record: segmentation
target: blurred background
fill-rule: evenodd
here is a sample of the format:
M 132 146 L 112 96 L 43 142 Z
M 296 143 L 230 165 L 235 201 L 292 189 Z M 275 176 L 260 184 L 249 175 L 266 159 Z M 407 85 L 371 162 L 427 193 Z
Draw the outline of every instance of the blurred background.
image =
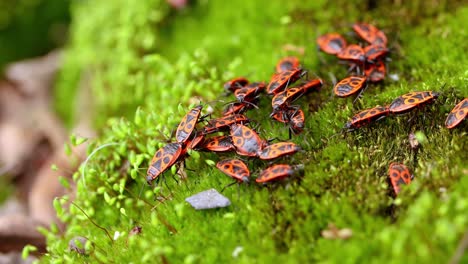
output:
M 33 57 L 44 55 L 50 51 L 61 46 L 66 42 L 70 17 L 70 0 L 17 0 L 13 1 L 3 0 L 0 3 L 0 68 L 3 69 L 7 63 Z
M 58 148 L 62 149 L 67 133 L 61 121 L 56 117 L 52 102 L 53 93 L 52 89 L 59 63 L 59 50 L 67 42 L 70 19 L 70 0 L 20 0 L 16 1 L 2 0 L 0 5 L 0 174 L 0 263 L 15 263 L 23 261 L 18 253 L 26 243 L 33 243 L 44 249 L 44 240 L 35 229 L 39 226 L 49 225 L 53 219 L 50 196 L 46 194 L 48 189 L 53 193 L 55 184 L 43 185 L 41 193 L 31 190 L 42 184 L 35 180 L 38 175 L 48 175 L 54 177 L 53 182 L 57 182 L 57 175 L 53 176 L 50 171 L 51 163 L 65 158 L 53 158 Z M 30 200 L 36 200 L 46 206 L 39 206 Z M 32 207 L 38 207 L 36 213 L 32 213 Z M 32 257 L 25 261 L 30 262 Z

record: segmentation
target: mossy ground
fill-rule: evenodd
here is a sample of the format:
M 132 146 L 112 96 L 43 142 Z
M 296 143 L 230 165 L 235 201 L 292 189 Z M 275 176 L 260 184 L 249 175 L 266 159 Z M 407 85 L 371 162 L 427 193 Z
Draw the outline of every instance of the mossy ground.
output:
M 330 5 L 325 1 L 290 1 L 286 3 L 271 1 L 201 1 L 180 12 L 171 11 L 162 0 L 150 0 L 130 3 L 98 1 L 75 4 L 71 43 L 67 53 L 67 61 L 58 85 L 57 108 L 70 123 L 73 119 L 70 101 L 77 83 L 84 72 L 90 72 L 96 107 L 96 122 L 102 134 L 90 147 L 90 152 L 102 145 L 112 143 L 94 154 L 84 169 L 73 178 L 78 181 L 76 201 L 95 222 L 109 230 L 112 236 L 117 230 L 122 236 L 113 242 L 72 204 L 69 211 L 62 209 L 64 199 L 55 203 L 60 216 L 69 225 L 64 235 L 60 235 L 55 231 L 47 232 L 49 252 L 42 261 L 60 262 L 75 261 L 115 263 L 174 262 L 288 262 L 359 263 L 366 262 L 407 263 L 448 262 L 468 225 L 468 196 L 466 125 L 449 132 L 443 125 L 447 112 L 460 100 L 468 95 L 466 84 L 468 80 L 466 47 L 468 7 L 454 3 L 439 2 L 434 6 L 425 6 L 425 2 L 398 5 L 382 4 L 370 9 L 366 2 L 349 3 L 345 0 Z M 292 139 L 305 149 L 287 162 L 305 164 L 305 176 L 273 188 L 252 185 L 240 187 L 239 198 L 235 187 L 227 189 L 224 194 L 232 199 L 233 205 L 226 209 L 202 212 L 194 211 L 183 199 L 207 188 L 220 189 L 231 180 L 213 167 L 218 155 L 193 152 L 187 163 L 187 179 L 176 184 L 169 172 L 164 175 L 171 191 L 163 185 L 146 189 L 139 195 L 148 163 L 156 149 L 164 145 L 178 122 L 193 104 L 210 102 L 218 112 L 226 98 L 222 97 L 222 83 L 231 77 L 243 75 L 252 80 L 268 80 L 278 59 L 289 54 L 299 56 L 308 70 L 325 79 L 327 83 L 320 93 L 310 95 L 300 101 L 307 118 L 305 133 Z M 346 33 L 354 21 L 369 21 L 386 30 L 393 56 L 388 73 L 399 75 L 398 82 L 387 78 L 383 83 L 371 86 L 354 107 L 351 99 L 338 99 L 331 96 L 330 73 L 341 79 L 347 72 L 333 57 L 318 54 L 314 41 L 319 34 L 335 31 Z M 388 103 L 401 94 L 418 90 L 434 90 L 442 93 L 436 103 L 411 116 L 390 117 L 371 126 L 352 133 L 337 135 L 346 121 L 356 110 Z M 391 197 L 387 180 L 388 165 L 395 161 L 404 162 L 413 170 L 416 179 L 395 199 Z M 286 137 L 288 129 L 268 121 L 269 103 L 264 99 L 259 110 L 247 114 L 261 124 L 259 130 L 263 138 Z M 78 235 L 87 237 L 95 245 L 88 256 L 81 256 L 67 250 L 68 239 Z M 348 240 L 327 240 L 319 234 L 330 223 L 352 229 L 354 235 Z M 417 154 L 409 148 L 408 135 L 416 131 L 423 145 Z M 305 48 L 305 54 L 283 50 L 286 43 Z M 127 238 L 128 233 L 136 224 L 144 228 L 140 235 Z M 267 164 L 249 160 L 252 171 L 256 173 Z M 166 196 L 166 201 L 155 201 L 154 196 Z M 233 251 L 242 246 L 242 251 L 234 258 Z

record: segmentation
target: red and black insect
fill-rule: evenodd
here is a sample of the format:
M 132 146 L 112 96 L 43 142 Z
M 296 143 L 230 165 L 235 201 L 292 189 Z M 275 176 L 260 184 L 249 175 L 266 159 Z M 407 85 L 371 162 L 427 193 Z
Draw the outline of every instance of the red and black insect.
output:
M 276 68 L 276 72 L 279 73 L 286 71 L 288 71 L 300 68 L 301 67 L 300 62 L 298 58 L 293 56 L 288 57 L 283 58 L 277 63 Z
M 280 164 L 276 164 L 272 166 L 267 168 L 261 172 L 259 176 L 256 180 L 257 183 L 265 183 L 279 180 L 292 176 L 296 173 L 301 171 L 305 168 L 304 167 L 303 165 L 294 165 Z
M 229 81 L 224 84 L 224 89 L 228 92 L 234 92 L 238 89 L 243 87 L 249 84 L 249 80 L 248 80 L 244 77 L 238 77 Z
M 387 47 L 383 45 L 377 44 L 372 44 L 370 45 L 365 47 L 364 50 L 366 61 L 369 63 L 374 63 L 378 60 L 380 60 L 384 58 L 388 53 L 389 51 Z
M 339 82 L 335 85 L 334 90 L 333 90 L 336 96 L 341 97 L 347 97 L 356 93 L 363 89 L 366 83 L 366 77 L 364 76 L 349 76 Z
M 186 150 L 190 150 L 197 149 L 200 144 L 202 144 L 202 142 L 204 142 L 205 135 L 202 133 L 199 132 L 195 134 L 193 138 L 190 139 L 185 142 L 186 147 L 185 148 Z
M 296 135 L 301 133 L 303 131 L 304 127 L 305 120 L 304 113 L 300 108 L 292 113 L 290 111 L 292 110 L 288 110 L 290 113 L 290 123 L 289 121 L 290 128 L 290 132 L 291 132 Z M 291 134 L 290 137 L 291 139 Z
M 197 150 L 206 151 L 219 152 L 223 152 L 234 151 L 235 149 L 234 144 L 233 146 L 232 140 L 230 136 L 220 135 L 222 136 L 217 136 L 205 139 L 203 143 L 197 148 Z
M 179 124 L 175 135 L 177 142 L 182 142 L 182 143 L 188 140 L 190 136 L 191 136 L 200 115 L 203 107 L 202 105 L 198 105 L 187 113 Z
M 386 46 L 387 44 L 387 38 L 385 34 L 380 30 L 376 27 L 370 24 L 364 23 L 355 23 L 353 26 L 354 31 L 364 40 L 370 43 L 371 44 L 378 44 Z
M 388 115 L 389 111 L 388 106 L 384 107 L 380 106 L 376 106 L 376 107 L 368 109 L 361 111 L 353 116 L 345 125 L 345 129 L 352 130 L 359 128 L 372 122 L 380 119 Z
M 449 129 L 451 129 L 457 126 L 465 119 L 468 112 L 468 98 L 465 98 L 452 109 L 448 115 L 446 120 L 445 121 L 445 126 Z
M 300 68 L 296 69 L 290 70 L 274 74 L 271 79 L 269 84 L 268 85 L 266 90 L 269 95 L 275 94 L 282 91 L 289 85 L 294 83 L 295 82 L 307 73 L 306 71 Z
M 242 183 L 242 182 L 247 183 L 249 182 L 250 175 L 250 171 L 245 163 L 238 159 L 226 159 L 219 161 L 216 165 L 216 167 L 224 173 L 229 176 L 236 180 L 237 182 Z
M 439 93 L 431 91 L 423 91 L 421 92 L 411 92 L 407 94 L 401 96 L 396 99 L 390 104 L 389 109 L 390 113 L 395 114 L 401 114 L 406 113 L 410 111 L 415 108 L 434 102 L 439 95 Z
M 403 164 L 397 163 L 391 163 L 389 167 L 389 178 L 396 196 L 400 191 L 401 186 L 410 184 L 413 177 L 410 172 L 408 168 Z
M 288 109 L 283 109 L 277 112 L 275 112 L 270 116 L 274 119 L 278 121 L 283 123 L 287 123 L 289 125 L 290 135 L 289 133 L 289 138 L 291 138 L 291 133 L 295 134 L 295 135 L 299 134 L 303 131 L 304 127 L 305 119 L 304 112 L 300 109 L 290 108 L 286 108 Z
M 237 100 L 241 103 L 248 102 L 252 102 L 259 94 L 260 93 L 265 90 L 265 83 L 263 82 L 254 82 L 256 83 L 251 83 L 241 88 L 236 90 L 234 93 Z
M 351 44 L 347 46 L 343 49 L 343 50 L 336 55 L 339 59 L 354 62 L 359 64 L 363 64 L 365 62 L 366 58 L 364 50 L 361 46 L 355 44 Z
M 245 116 L 241 114 L 236 114 L 232 115 L 225 116 L 218 118 L 209 120 L 207 125 L 203 128 L 203 134 L 208 134 L 229 129 L 231 125 L 236 124 L 244 124 L 249 123 L 250 120 Z
M 183 143 L 178 142 L 174 143 L 170 143 L 161 148 L 157 151 L 152 159 L 149 167 L 147 171 L 147 175 L 146 179 L 149 185 L 150 183 L 157 178 L 178 161 L 184 158 L 186 152 L 184 149 Z
M 256 157 L 261 150 L 265 147 L 267 143 L 259 137 L 259 136 L 254 130 L 247 127 L 241 124 L 235 124 L 231 126 L 231 132 L 230 132 L 234 146 L 236 147 L 236 153 L 243 156 Z
M 272 99 L 272 105 L 273 111 L 272 116 L 276 112 L 283 108 L 287 107 L 291 103 L 310 91 L 319 89 L 323 84 L 322 79 L 314 79 L 298 87 L 293 87 L 285 90 L 276 94 Z
M 368 81 L 373 82 L 377 82 L 381 81 L 385 78 L 386 72 L 386 68 L 385 64 L 382 60 L 378 60 L 374 62 L 376 63 L 369 63 L 365 64 L 364 70 L 365 76 L 366 76 Z
M 459 125 L 466 117 L 468 113 L 468 98 L 466 98 L 463 100 L 454 107 L 447 117 L 445 124 L 447 128 L 451 129 Z
M 299 146 L 292 142 L 280 142 L 268 146 L 264 148 L 258 153 L 258 157 L 263 160 L 270 160 L 278 158 L 284 156 L 293 154 L 300 150 Z
M 298 111 L 298 109 L 294 109 L 292 108 L 290 109 L 284 110 L 275 112 L 270 115 L 270 117 L 282 123 L 289 123 L 290 121 L 290 112 L 288 111 Z
M 237 114 L 241 114 L 250 109 L 254 108 L 254 104 L 255 106 L 258 102 L 258 100 L 256 97 L 255 99 L 248 103 L 243 103 L 237 102 L 229 103 L 223 112 L 223 116 L 227 116 Z
M 347 45 L 345 40 L 340 34 L 336 33 L 328 33 L 317 38 L 317 43 L 320 49 L 326 53 L 328 54 L 335 55 L 341 52 L 346 46 Z

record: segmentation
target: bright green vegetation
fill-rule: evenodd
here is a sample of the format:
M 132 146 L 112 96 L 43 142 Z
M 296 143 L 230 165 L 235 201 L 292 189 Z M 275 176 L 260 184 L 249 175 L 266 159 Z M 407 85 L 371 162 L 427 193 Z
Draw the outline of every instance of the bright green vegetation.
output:
M 442 126 L 447 113 L 458 101 L 467 96 L 468 62 L 466 51 L 468 7 L 440 3 L 435 7 L 416 2 L 406 6 L 381 6 L 368 11 L 364 4 L 337 3 L 333 6 L 321 0 L 308 4 L 296 1 L 286 4 L 274 1 L 202 1 L 182 12 L 171 11 L 162 0 L 132 1 L 117 1 L 113 4 L 103 1 L 76 3 L 73 10 L 72 40 L 67 52 L 67 61 L 58 85 L 57 108 L 70 123 L 73 119 L 70 102 L 79 79 L 88 80 L 96 105 L 96 123 L 102 134 L 89 148 L 89 152 L 106 144 L 112 144 L 96 152 L 84 168 L 73 177 L 78 182 L 75 201 L 95 222 L 109 230 L 112 237 L 117 230 L 122 236 L 113 242 L 73 204 L 67 212 L 64 199 L 55 203 L 60 217 L 69 225 L 64 235 L 53 230 L 47 233 L 49 252 L 43 261 L 62 262 L 75 261 L 119 263 L 173 262 L 177 263 L 274 262 L 374 263 L 445 263 L 450 259 L 468 225 L 468 179 L 466 126 L 450 132 Z M 223 81 L 242 74 L 253 80 L 268 80 L 278 59 L 287 54 L 299 56 L 311 73 L 321 76 L 327 83 L 320 93 L 312 94 L 299 101 L 307 113 L 306 132 L 292 139 L 306 150 L 286 162 L 305 164 L 305 176 L 273 189 L 254 185 L 241 186 L 239 199 L 236 188 L 228 188 L 224 194 L 232 199 L 233 205 L 226 209 L 202 212 L 195 211 L 183 200 L 188 196 L 209 188 L 219 189 L 232 181 L 212 166 L 220 158 L 213 154 L 194 152 L 187 160 L 187 179 L 175 182 L 170 175 L 174 170 L 165 174 L 167 184 L 141 190 L 145 184 L 144 175 L 153 153 L 167 142 L 171 132 L 192 105 L 210 102 L 218 114 L 223 102 L 231 100 L 221 96 Z M 387 33 L 392 51 L 391 74 L 397 74 L 400 81 L 386 79 L 384 83 L 370 86 L 354 108 L 350 99 L 331 98 L 330 73 L 341 79 L 347 71 L 330 56 L 321 54 L 324 64 L 315 49 L 315 37 L 324 32 L 349 32 L 351 23 L 359 19 L 375 23 Z M 399 95 L 416 90 L 435 90 L 442 93 L 436 103 L 413 115 L 386 118 L 369 127 L 343 135 L 337 135 L 346 121 L 356 110 L 389 103 Z M 387 178 L 388 164 L 396 161 L 408 164 L 415 176 L 414 182 L 402 190 L 397 199 L 391 198 Z M 287 129 L 267 119 L 271 107 L 265 98 L 258 109 L 247 114 L 262 123 L 259 131 L 263 138 L 287 137 Z M 80 256 L 67 250 L 68 239 L 78 235 L 88 237 L 95 245 L 88 256 Z M 353 236 L 347 240 L 327 240 L 320 233 L 331 223 L 352 230 Z M 415 131 L 422 145 L 417 154 L 409 147 L 408 135 Z M 248 161 L 254 175 L 268 164 L 258 161 Z M 283 50 L 286 43 L 305 48 L 304 54 Z M 136 225 L 143 226 L 142 234 L 127 239 L 128 232 Z M 235 258 L 232 254 L 238 246 L 243 248 Z

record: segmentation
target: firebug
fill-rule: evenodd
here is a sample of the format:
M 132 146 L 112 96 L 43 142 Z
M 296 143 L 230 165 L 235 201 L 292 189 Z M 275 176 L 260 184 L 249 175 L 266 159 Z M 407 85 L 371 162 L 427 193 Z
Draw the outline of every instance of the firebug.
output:
M 289 124 L 290 126 L 290 132 L 291 132 L 296 135 L 301 133 L 303 131 L 304 127 L 305 120 L 304 113 L 301 109 L 298 109 L 291 113 L 290 111 L 290 120 Z M 291 134 L 290 137 L 291 139 Z
M 355 44 L 351 44 L 347 46 L 339 53 L 337 53 L 337 57 L 342 60 L 345 60 L 359 63 L 360 64 L 364 63 L 366 59 L 364 49 L 360 46 Z
M 383 58 L 387 55 L 389 51 L 387 47 L 383 45 L 376 44 L 372 44 L 365 47 L 364 50 L 366 61 L 370 63 L 374 63 L 378 60 Z
M 258 154 L 259 158 L 263 160 L 270 160 L 284 156 L 293 154 L 300 150 L 299 146 L 292 142 L 280 142 L 268 146 L 262 149 Z
M 238 182 L 243 183 L 241 182 L 247 183 L 249 182 L 250 174 L 250 172 L 246 164 L 242 161 L 238 159 L 227 159 L 219 161 L 216 165 L 216 167 L 224 173 L 229 176 L 236 180 Z
M 274 74 L 271 79 L 270 82 L 267 87 L 267 94 L 271 95 L 282 91 L 289 85 L 294 83 L 295 82 L 307 73 L 306 71 L 300 68 L 296 69 L 290 70 Z
M 376 27 L 370 24 L 364 23 L 355 23 L 353 26 L 354 31 L 363 39 L 371 44 L 378 44 L 386 46 L 387 44 L 387 38 L 385 34 L 380 30 Z
M 265 183 L 279 180 L 292 176 L 296 173 L 303 170 L 305 166 L 301 165 L 294 165 L 280 164 L 276 164 L 267 168 L 261 172 L 259 176 L 256 180 L 257 183 Z
M 389 109 L 390 113 L 395 114 L 401 114 L 406 113 L 410 111 L 415 108 L 431 103 L 439 96 L 439 93 L 431 91 L 424 91 L 420 92 L 412 92 L 403 95 L 394 100 L 390 105 Z
M 202 142 L 204 142 L 205 135 L 202 133 L 196 133 L 193 138 L 190 139 L 185 142 L 186 147 L 184 147 L 188 150 L 197 149 L 200 144 L 202 144 Z
M 235 114 L 241 114 L 250 109 L 254 108 L 254 105 L 256 105 L 258 101 L 259 100 L 255 98 L 255 99 L 247 103 L 248 102 L 242 102 L 244 103 L 238 102 L 229 103 L 223 112 L 223 116 L 227 116 Z
M 279 111 L 275 112 L 272 113 L 271 117 L 276 120 L 283 123 L 287 123 L 289 125 L 290 133 L 289 138 L 291 138 L 291 133 L 295 134 L 295 135 L 299 134 L 303 131 L 304 127 L 305 118 L 304 113 L 301 109 L 291 108 L 287 108 Z
M 274 112 L 278 111 L 285 106 L 289 106 L 289 104 L 293 102 L 299 98 L 303 95 L 313 90 L 317 90 L 323 85 L 323 81 L 320 79 L 314 79 L 298 87 L 290 88 L 276 94 L 272 99 L 272 107 Z
M 276 66 L 276 72 L 278 73 L 282 72 L 296 69 L 301 67 L 299 59 L 297 57 L 291 56 L 292 57 L 287 57 L 283 58 L 279 61 L 278 62 Z
M 404 164 L 396 163 L 391 163 L 389 167 L 389 171 L 388 171 L 391 184 L 396 195 L 400 192 L 400 188 L 402 184 L 406 185 L 410 184 L 411 180 L 412 180 L 412 176 L 409 170 Z
M 187 113 L 179 124 L 175 135 L 177 142 L 184 142 L 188 140 L 192 133 L 195 128 L 195 126 L 201 113 L 201 111 L 203 107 L 202 105 L 198 105 Z
M 385 64 L 382 60 L 378 60 L 374 63 L 369 63 L 365 64 L 364 70 L 365 76 L 366 76 L 368 81 L 373 82 L 377 82 L 382 81 L 385 77 L 386 73 L 386 69 Z
M 376 106 L 376 107 L 368 109 L 361 111 L 356 114 L 346 123 L 345 128 L 349 130 L 353 130 L 368 124 L 386 116 L 389 114 L 389 110 L 388 106 L 384 107 L 380 106 Z
M 250 120 L 245 116 L 241 114 L 235 114 L 233 115 L 229 115 L 214 119 L 209 120 L 207 125 L 203 128 L 203 133 L 206 134 L 214 133 L 219 131 L 228 130 L 232 124 L 244 124 L 249 123 Z
M 244 77 L 238 77 L 229 81 L 224 84 L 224 89 L 228 92 L 233 92 L 238 89 L 243 87 L 249 83 L 249 80 Z
M 453 108 L 447 117 L 445 124 L 447 128 L 451 129 L 459 125 L 466 117 L 468 113 L 468 98 L 465 98 Z
M 205 139 L 203 143 L 198 147 L 198 150 L 204 151 L 223 152 L 232 151 L 236 150 L 232 142 L 231 136 L 230 136 L 220 135 L 222 136 L 217 136 Z
M 240 155 L 254 157 L 258 156 L 258 152 L 262 150 L 266 146 L 266 142 L 260 138 L 258 134 L 252 129 L 248 128 L 248 127 L 241 124 L 235 124 L 231 126 L 231 132 L 230 132 L 234 146 L 236 147 L 236 152 Z
M 335 85 L 334 90 L 333 90 L 336 96 L 341 97 L 347 97 L 356 93 L 363 89 L 366 83 L 366 77 L 364 76 L 349 76 L 339 82 Z
M 346 46 L 347 45 L 345 40 L 340 34 L 336 33 L 328 33 L 317 38 L 317 43 L 320 49 L 326 53 L 333 55 L 335 55 L 341 52 Z
M 184 148 L 182 143 L 178 142 L 174 143 L 170 143 L 159 149 L 155 154 L 151 161 L 150 166 L 147 171 L 147 175 L 146 179 L 149 185 L 150 183 L 157 178 L 173 165 L 180 159 L 183 158 L 183 154 Z
M 265 83 L 263 82 L 254 82 L 256 83 L 251 83 L 247 85 L 242 88 L 238 89 L 234 92 L 236 98 L 240 103 L 249 102 L 256 98 L 258 94 L 265 90 Z

